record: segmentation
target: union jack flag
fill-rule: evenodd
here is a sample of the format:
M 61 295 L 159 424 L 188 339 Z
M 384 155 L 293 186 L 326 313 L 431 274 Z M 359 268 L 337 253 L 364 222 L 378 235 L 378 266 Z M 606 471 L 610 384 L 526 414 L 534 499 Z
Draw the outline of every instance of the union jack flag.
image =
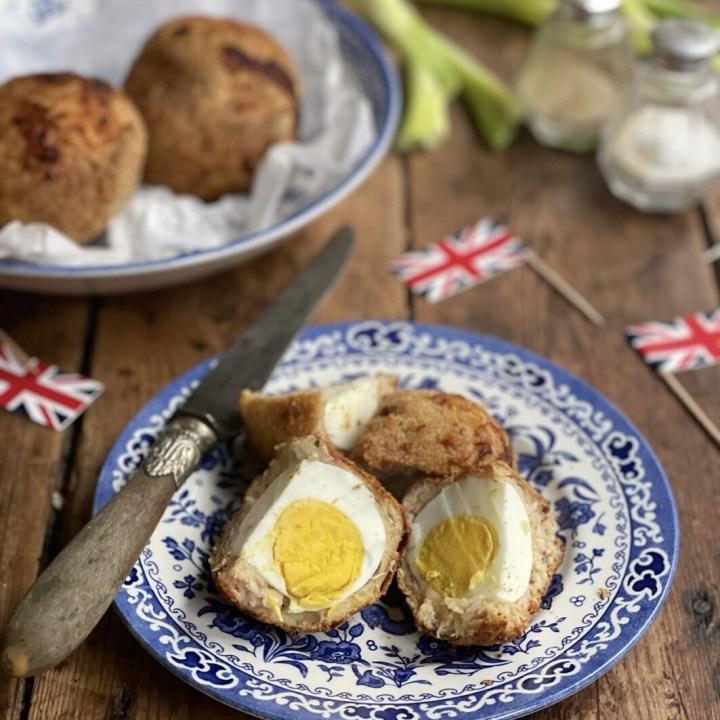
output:
M 13 351 L 10 345 L 0 340 L 0 407 L 26 417 L 34 422 L 60 432 L 72 423 L 104 390 L 104 386 L 99 382 L 75 373 L 61 373 L 55 365 L 51 365 L 36 358 L 31 358 L 26 362 L 21 361 Z
M 429 303 L 435 303 L 487 280 L 498 274 L 526 263 L 525 246 L 521 239 L 511 233 L 502 225 L 490 219 L 486 218 L 471 226 L 464 228 L 457 236 L 447 235 L 423 251 L 412 251 L 391 262 L 390 270 L 404 282 L 412 292 L 422 295 Z
M 631 326 L 626 329 L 626 334 L 631 344 L 656 371 L 675 373 L 720 363 L 720 309 L 705 313 L 701 312 L 677 318 L 670 323 L 652 322 Z

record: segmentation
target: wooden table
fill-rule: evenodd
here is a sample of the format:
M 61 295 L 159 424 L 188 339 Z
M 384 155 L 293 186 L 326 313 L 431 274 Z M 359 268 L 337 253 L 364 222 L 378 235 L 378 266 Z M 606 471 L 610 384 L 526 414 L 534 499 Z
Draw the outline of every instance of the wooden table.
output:
M 593 384 L 632 420 L 652 445 L 669 475 L 676 496 L 682 536 L 680 562 L 668 600 L 652 627 L 626 658 L 590 686 L 532 718 L 635 718 L 639 720 L 720 718 L 720 664 L 718 614 L 720 567 L 717 538 L 718 449 L 627 344 L 623 331 L 628 324 L 718 308 L 718 271 L 701 262 L 700 254 L 720 231 L 720 189 L 699 209 L 674 216 L 646 216 L 615 200 L 607 191 L 592 158 L 545 150 L 525 134 L 507 151 L 492 155 L 481 145 L 461 106 L 454 107 L 452 138 L 435 153 L 387 157 L 367 181 L 342 204 L 264 256 L 210 278 L 159 291 L 106 297 L 53 297 L 0 290 L 0 326 L 26 350 L 67 370 L 79 370 L 105 383 L 106 392 L 74 427 L 59 435 L 7 413 L 0 413 L 0 619 L 3 624 L 37 574 L 88 519 L 98 471 L 116 437 L 145 401 L 186 369 L 227 347 L 278 293 L 295 271 L 341 222 L 354 225 L 359 239 L 349 268 L 315 317 L 314 323 L 374 318 L 443 323 L 493 335 L 542 354 Z M 28 681 L 0 677 L 0 712 L 5 719 L 55 720 L 117 718 L 192 720 L 243 716 L 187 686 L 142 650 L 111 610 L 83 646 L 57 668 Z M 601 330 L 587 321 L 526 266 L 433 306 L 411 296 L 387 271 L 387 262 L 409 248 L 418 248 L 485 215 L 502 220 L 595 305 L 608 321 Z M 434 8 L 425 15 L 508 79 L 514 77 L 527 45 L 529 32 L 508 22 Z M 716 422 L 720 422 L 720 377 L 717 367 L 682 375 L 682 382 Z

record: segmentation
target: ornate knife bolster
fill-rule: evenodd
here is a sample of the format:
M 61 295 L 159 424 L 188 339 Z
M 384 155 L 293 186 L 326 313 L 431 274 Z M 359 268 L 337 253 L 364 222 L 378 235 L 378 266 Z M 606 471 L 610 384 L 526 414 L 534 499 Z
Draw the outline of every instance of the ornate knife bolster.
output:
M 196 418 L 188 416 L 182 416 L 173 419 L 152 447 L 148 456 L 143 464 L 143 468 L 147 475 L 154 477 L 172 476 L 178 489 L 199 463 L 203 453 L 212 447 L 217 441 L 217 436 L 207 424 Z

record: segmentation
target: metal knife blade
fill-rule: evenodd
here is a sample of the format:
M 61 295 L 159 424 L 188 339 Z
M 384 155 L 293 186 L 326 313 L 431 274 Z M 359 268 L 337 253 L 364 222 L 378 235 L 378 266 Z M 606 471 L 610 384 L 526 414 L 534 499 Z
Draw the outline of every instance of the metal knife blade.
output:
M 18 677 L 35 675 L 58 664 L 80 645 L 99 621 L 146 544 L 172 496 L 201 459 L 202 454 L 222 439 L 237 433 L 242 428 L 236 396 L 243 387 L 258 390 L 263 386 L 277 362 L 338 274 L 349 254 L 353 241 L 353 232 L 343 227 L 295 277 L 279 297 L 250 329 L 228 350 L 179 411 L 175 413 L 164 432 L 153 445 L 144 463 L 113 498 L 73 539 L 34 582 L 18 606 L 6 627 L 0 648 L 0 665 L 5 672 Z
M 270 373 L 302 326 L 320 298 L 319 292 L 328 288 L 330 281 L 343 265 L 353 242 L 353 230 L 343 226 L 328 242 L 324 249 L 308 262 L 294 280 L 272 304 L 255 324 L 246 331 L 224 354 L 218 365 L 205 378 L 184 405 L 179 414 L 194 416 L 207 422 L 220 438 L 236 435 L 241 429 L 241 419 L 238 412 L 237 398 L 241 389 L 261 390 Z

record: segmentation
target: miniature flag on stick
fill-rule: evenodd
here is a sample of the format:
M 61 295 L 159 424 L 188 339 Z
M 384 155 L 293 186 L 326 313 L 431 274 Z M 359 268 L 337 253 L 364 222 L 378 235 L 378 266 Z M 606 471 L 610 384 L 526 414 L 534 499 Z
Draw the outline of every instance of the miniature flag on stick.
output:
M 492 278 L 501 273 L 527 263 L 546 281 L 590 320 L 599 326 L 604 323 L 602 316 L 581 296 L 516 236 L 501 224 L 486 217 L 474 225 L 465 228 L 456 236 L 447 235 L 423 251 L 412 251 L 391 262 L 390 269 L 412 292 L 421 295 L 430 303 L 435 303 Z
M 706 313 L 700 312 L 677 318 L 670 323 L 650 322 L 627 327 L 626 334 L 631 344 L 660 376 L 671 390 L 715 442 L 720 447 L 720 431 L 675 377 L 675 373 L 720 364 L 720 309 Z
M 61 373 L 55 365 L 50 365 L 36 358 L 29 358 L 0 330 L 0 408 L 22 415 L 36 423 L 60 432 L 75 421 L 104 390 L 104 386 L 99 382 L 75 373 Z
M 503 226 L 485 218 L 473 226 L 466 227 L 456 236 L 445 236 L 425 250 L 409 252 L 391 262 L 390 268 L 414 293 L 422 295 L 429 303 L 435 303 L 487 280 L 503 272 L 525 263 L 524 245 L 520 239 L 510 233 Z

